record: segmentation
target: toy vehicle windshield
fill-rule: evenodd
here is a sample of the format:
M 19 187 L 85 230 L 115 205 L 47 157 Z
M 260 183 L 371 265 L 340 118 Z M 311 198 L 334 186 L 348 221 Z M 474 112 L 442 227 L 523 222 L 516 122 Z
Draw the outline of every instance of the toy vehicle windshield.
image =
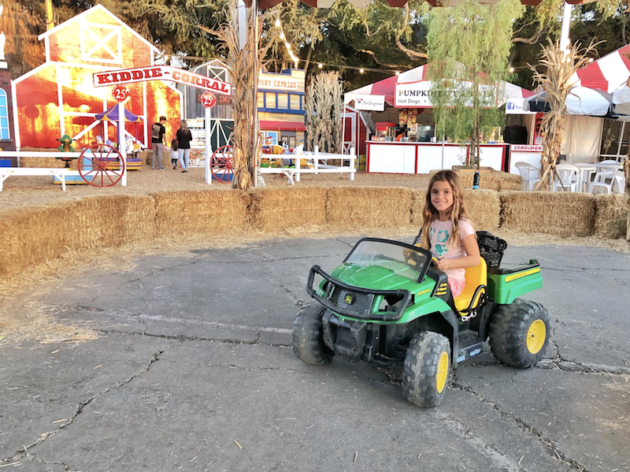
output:
M 379 240 L 364 239 L 359 241 L 352 251 L 345 260 L 343 264 L 352 264 L 365 267 L 374 266 L 386 268 L 399 275 L 403 276 L 412 280 L 417 281 L 422 273 L 424 268 L 430 261 L 430 256 L 428 252 L 416 247 Z

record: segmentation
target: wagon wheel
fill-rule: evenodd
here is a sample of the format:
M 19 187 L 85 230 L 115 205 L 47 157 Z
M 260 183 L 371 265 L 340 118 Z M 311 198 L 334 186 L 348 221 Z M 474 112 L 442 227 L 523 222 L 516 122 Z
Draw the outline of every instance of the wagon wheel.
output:
M 120 181 L 125 171 L 125 161 L 119 151 L 113 147 L 105 144 L 101 144 L 83 150 L 79 158 L 78 167 L 79 173 L 83 179 L 89 184 L 96 187 L 109 187 L 114 185 Z
M 232 182 L 233 178 L 233 146 L 229 145 L 225 145 L 217 149 L 212 155 L 210 168 L 214 179 L 219 182 L 225 183 Z

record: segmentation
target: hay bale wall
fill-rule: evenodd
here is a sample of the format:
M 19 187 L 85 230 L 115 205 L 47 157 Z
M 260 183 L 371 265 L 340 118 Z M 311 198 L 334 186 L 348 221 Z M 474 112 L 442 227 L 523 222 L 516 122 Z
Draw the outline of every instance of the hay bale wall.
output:
M 562 192 L 519 192 L 513 191 L 500 193 L 502 212 L 502 226 L 507 229 L 529 233 L 539 233 L 552 234 L 564 237 L 576 236 L 583 237 L 592 235 L 594 231 L 596 209 L 595 198 L 591 194 Z
M 405 188 L 383 187 L 379 188 L 367 187 L 330 187 L 328 191 L 328 197 L 326 211 L 328 222 L 333 225 L 341 231 L 350 231 L 360 228 L 388 228 L 407 225 L 411 223 L 412 190 Z
M 626 237 L 627 226 L 630 216 L 628 207 L 624 201 L 624 195 L 619 195 L 611 194 L 609 195 L 599 195 L 595 197 L 596 210 L 594 235 L 601 238 L 610 239 L 618 239 Z
M 241 191 L 226 189 L 224 190 L 192 191 L 181 191 L 163 192 L 154 194 L 156 209 L 156 225 L 158 234 L 171 236 L 204 234 L 211 235 L 240 233 L 247 229 L 249 220 L 248 209 L 252 197 Z
M 285 188 L 281 189 L 263 188 L 257 189 L 251 192 L 252 204 L 250 208 L 250 219 L 252 228 L 267 232 L 278 232 L 291 228 L 295 228 L 307 225 L 325 225 L 327 220 L 326 214 L 327 188 L 303 187 L 301 188 Z
M 49 261 L 69 252 L 77 258 L 83 257 L 87 251 L 101 247 L 115 247 L 142 238 L 154 237 L 155 233 L 155 209 L 154 198 L 147 196 L 113 195 L 115 196 L 87 197 L 77 201 L 43 208 L 13 209 L 0 213 L 0 233 L 3 246 L 0 252 L 0 275 L 14 274 L 25 268 Z
M 481 172 L 480 174 L 480 189 L 486 189 L 498 191 L 520 190 L 522 187 L 522 176 L 503 172 L 493 171 Z M 464 187 L 468 189 L 472 189 L 474 175 L 474 171 L 468 170 L 458 170 L 457 172 Z
M 488 231 L 496 230 L 499 226 L 500 219 L 501 203 L 498 192 L 491 190 L 478 190 L 466 189 L 464 195 L 467 213 L 475 230 L 479 231 L 483 230 Z M 412 196 L 412 221 L 414 225 L 422 226 L 422 212 L 425 204 L 426 190 L 414 190 Z

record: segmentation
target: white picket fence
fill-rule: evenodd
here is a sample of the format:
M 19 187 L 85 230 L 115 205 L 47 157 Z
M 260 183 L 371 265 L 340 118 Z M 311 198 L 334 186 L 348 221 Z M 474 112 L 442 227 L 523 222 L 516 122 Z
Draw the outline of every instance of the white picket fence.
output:
M 301 174 L 342 173 L 349 173 L 349 180 L 354 182 L 356 156 L 355 149 L 351 147 L 349 155 L 330 153 L 320 153 L 316 145 L 313 152 L 302 151 L 301 145 L 294 153 L 288 154 L 264 155 L 265 158 L 295 160 L 295 168 L 259 168 L 259 174 L 285 174 L 289 180 L 289 184 L 294 185 L 294 181 L 299 183 Z M 341 166 L 327 165 L 328 160 L 341 160 Z M 308 167 L 301 167 L 301 160 L 304 159 L 311 165 Z M 348 166 L 344 165 L 347 161 L 349 162 Z

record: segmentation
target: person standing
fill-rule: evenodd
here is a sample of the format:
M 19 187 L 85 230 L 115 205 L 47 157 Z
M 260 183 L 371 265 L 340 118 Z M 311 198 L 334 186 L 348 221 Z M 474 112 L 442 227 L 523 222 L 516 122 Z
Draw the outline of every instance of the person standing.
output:
M 156 169 L 156 165 L 160 170 L 164 170 L 163 163 L 164 137 L 166 130 L 164 124 L 167 120 L 165 116 L 160 116 L 158 123 L 154 123 L 151 128 L 152 134 L 152 146 L 153 150 L 152 161 L 152 169 Z
M 193 139 L 192 134 L 188 128 L 186 120 L 182 120 L 180 129 L 176 132 L 176 137 L 178 144 L 178 151 L 179 159 L 182 169 L 183 167 L 182 173 L 186 173 L 188 169 L 189 161 L 190 147 L 190 143 Z

